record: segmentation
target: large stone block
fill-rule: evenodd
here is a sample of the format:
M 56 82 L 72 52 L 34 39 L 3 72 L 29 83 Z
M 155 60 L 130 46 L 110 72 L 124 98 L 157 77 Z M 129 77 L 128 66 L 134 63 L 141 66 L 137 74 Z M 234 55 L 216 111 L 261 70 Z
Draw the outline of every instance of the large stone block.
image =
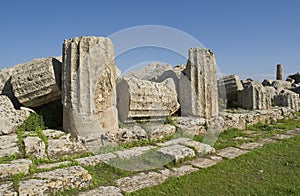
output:
M 0 131 L 0 135 L 5 135 L 13 133 L 17 128 L 19 126 L 24 122 L 29 115 L 30 114 L 28 111 L 22 110 L 18 110 L 14 109 L 14 107 L 11 101 L 8 97 L 4 95 L 0 95 L 0 124 L 1 126 Z
M 28 107 L 36 107 L 50 102 L 59 99 L 61 94 L 61 62 L 54 58 L 50 57 L 48 58 L 34 59 L 33 61 L 23 64 L 18 65 L 14 68 L 13 73 L 11 77 L 11 84 L 14 95 L 21 104 Z
M 237 101 L 238 99 L 238 91 L 240 91 L 244 89 L 240 79 L 238 75 L 233 74 L 233 75 L 226 76 L 218 80 L 218 88 L 219 96 L 225 100 L 232 101 Z
M 118 118 L 116 106 L 116 68 L 114 62 L 114 56 L 113 45 L 110 39 L 102 37 L 82 37 L 66 40 L 64 41 L 63 50 L 63 71 L 62 76 L 63 80 L 62 91 L 63 113 L 64 118 L 63 123 L 64 130 L 78 136 L 85 138 L 93 139 L 98 138 L 107 131 L 114 131 L 118 129 Z
M 216 63 L 214 54 L 210 50 L 201 48 L 191 48 L 189 51 L 189 57 L 188 62 L 186 67 L 183 71 L 183 75 L 180 80 L 179 85 L 180 92 L 179 101 L 181 105 L 181 114 L 184 116 L 197 116 L 205 118 L 211 118 L 218 115 L 218 93 L 217 84 L 216 67 Z
M 248 109 L 267 110 L 271 108 L 271 96 L 261 83 L 254 81 L 244 81 L 243 84 L 244 90 L 238 92 L 238 104 L 241 108 Z
M 123 78 L 117 85 L 118 99 L 117 97 L 119 117 L 121 121 L 126 122 L 137 120 L 153 120 L 160 119 L 164 117 L 168 116 L 176 112 L 179 108 L 179 104 L 177 100 L 177 95 L 174 89 L 169 87 L 163 83 L 159 83 L 136 79 L 137 78 Z
M 299 110 L 299 106 L 298 103 L 299 99 L 299 95 L 296 93 L 292 91 L 288 90 L 282 90 L 279 94 L 274 97 L 274 101 L 277 106 L 288 107 L 297 111 Z

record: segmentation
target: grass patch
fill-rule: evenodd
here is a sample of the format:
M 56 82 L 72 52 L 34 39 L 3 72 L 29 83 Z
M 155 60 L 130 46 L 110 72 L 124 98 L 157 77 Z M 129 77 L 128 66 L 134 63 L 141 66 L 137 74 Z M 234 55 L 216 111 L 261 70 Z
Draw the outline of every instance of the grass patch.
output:
M 177 178 L 170 178 L 163 184 L 150 188 L 143 189 L 127 195 L 211 195 L 300 195 L 300 156 L 299 152 L 300 148 L 300 136 L 298 136 L 287 140 L 284 140 L 274 144 L 269 144 L 262 148 L 241 156 L 233 160 L 228 160 L 207 169 L 203 169 L 188 175 Z

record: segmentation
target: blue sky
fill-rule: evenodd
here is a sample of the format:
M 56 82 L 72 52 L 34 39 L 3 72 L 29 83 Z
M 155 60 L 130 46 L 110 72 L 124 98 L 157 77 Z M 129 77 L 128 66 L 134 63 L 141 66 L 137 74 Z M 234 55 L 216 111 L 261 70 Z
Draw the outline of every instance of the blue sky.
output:
M 143 25 L 159 25 L 171 27 L 184 32 L 194 37 L 206 47 L 213 50 L 216 56 L 218 67 L 221 72 L 229 74 L 236 73 L 243 79 L 250 77 L 259 80 L 267 77 L 271 79 L 275 77 L 276 63 L 284 64 L 285 74 L 300 72 L 300 0 L 253 0 L 249 1 L 235 0 L 194 0 L 178 1 L 160 0 L 142 1 L 130 0 L 126 1 L 120 0 L 101 1 L 91 0 L 80 1 L 74 0 L 53 0 L 49 1 L 31 0 L 22 1 L 11 0 L 1 2 L 0 11 L 0 68 L 7 67 L 26 62 L 36 58 L 61 55 L 63 41 L 72 37 L 92 35 L 99 36 L 108 36 L 123 29 Z M 150 48 L 141 48 L 143 49 L 129 51 L 116 60 L 118 66 L 122 71 L 126 67 L 146 61 L 158 61 L 167 62 L 173 65 L 185 63 L 186 59 L 169 51 Z

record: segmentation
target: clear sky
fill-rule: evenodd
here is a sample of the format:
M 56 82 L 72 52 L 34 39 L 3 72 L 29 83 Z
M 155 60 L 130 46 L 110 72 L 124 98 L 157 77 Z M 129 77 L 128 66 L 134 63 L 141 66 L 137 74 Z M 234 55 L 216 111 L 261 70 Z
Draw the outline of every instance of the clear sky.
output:
M 124 29 L 131 27 L 143 25 L 160 25 L 172 27 L 191 35 L 202 43 L 205 47 L 213 50 L 216 56 L 218 66 L 221 72 L 231 74 L 236 73 L 243 79 L 250 77 L 259 80 L 267 77 L 271 79 L 275 77 L 276 64 L 280 63 L 284 65 L 285 74 L 300 72 L 300 0 L 294 0 L 187 0 L 183 1 L 157 0 L 146 1 L 140 0 L 80 0 L 51 0 L 46 1 L 36 0 L 11 0 L 0 2 L 0 68 L 8 67 L 37 58 L 52 56 L 60 56 L 62 52 L 62 44 L 64 40 L 77 36 L 93 35 L 98 36 L 107 36 Z M 127 64 L 148 61 L 158 61 L 167 62 L 173 65 L 185 63 L 186 59 L 180 58 L 173 54 L 166 52 L 160 52 L 145 48 L 136 52 L 125 54 L 123 59 L 117 61 L 117 66 L 121 69 Z

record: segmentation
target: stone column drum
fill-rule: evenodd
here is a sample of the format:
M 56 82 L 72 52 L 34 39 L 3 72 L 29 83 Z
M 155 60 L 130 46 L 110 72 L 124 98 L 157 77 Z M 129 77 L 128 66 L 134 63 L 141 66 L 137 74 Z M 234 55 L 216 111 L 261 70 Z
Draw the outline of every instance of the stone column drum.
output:
M 74 136 L 80 136 L 85 139 L 95 140 L 100 138 L 102 134 L 108 131 L 116 131 L 118 128 L 118 115 L 116 107 L 116 68 L 114 62 L 114 56 L 113 45 L 110 39 L 101 37 L 81 37 L 67 40 L 64 41 L 63 48 L 63 64 L 62 79 L 63 83 L 62 88 L 63 116 L 64 117 L 63 124 L 64 130 L 69 132 Z
M 283 80 L 284 79 L 283 66 L 282 64 L 277 64 L 277 67 L 276 80 Z
M 179 100 L 181 107 L 181 112 L 182 116 L 196 116 L 209 119 L 218 116 L 218 93 L 217 84 L 216 67 L 216 63 L 214 54 L 210 50 L 202 48 L 191 48 L 189 51 L 189 57 L 188 62 L 186 67 L 183 71 L 183 75 L 180 79 L 179 84 L 179 89 L 180 93 Z

